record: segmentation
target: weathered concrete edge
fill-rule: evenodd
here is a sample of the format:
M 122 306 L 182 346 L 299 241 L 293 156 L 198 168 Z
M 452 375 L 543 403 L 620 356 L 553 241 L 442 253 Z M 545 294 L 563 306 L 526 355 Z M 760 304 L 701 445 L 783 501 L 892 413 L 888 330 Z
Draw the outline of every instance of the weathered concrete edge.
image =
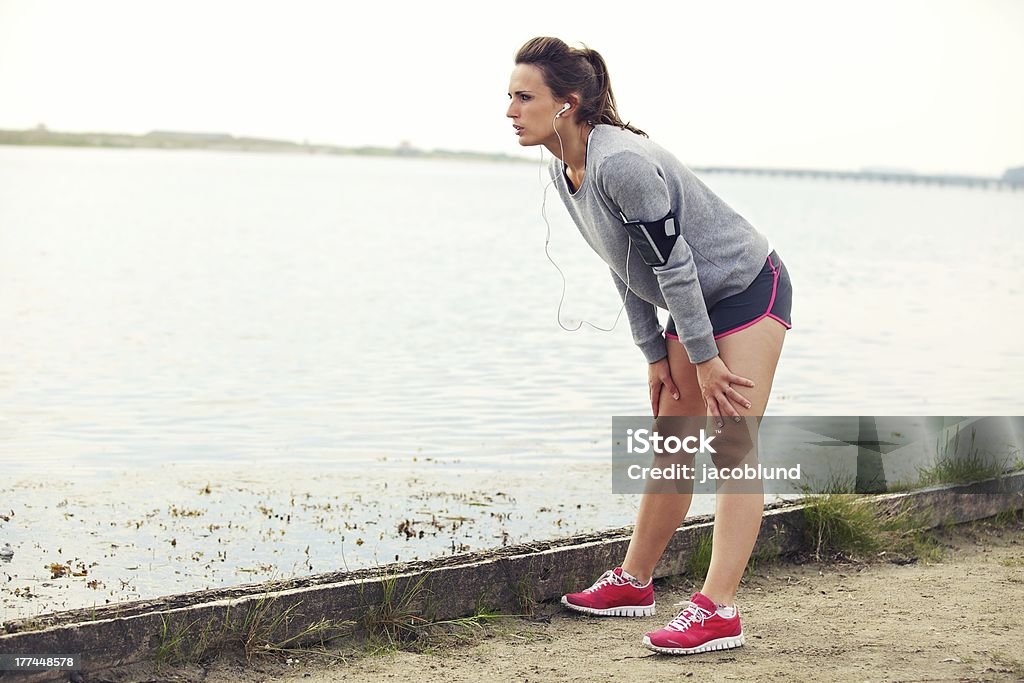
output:
M 360 622 L 368 610 L 383 603 L 385 592 L 381 574 L 276 590 L 280 583 L 249 584 L 257 589 L 243 595 L 190 604 L 179 595 L 148 602 L 150 611 L 0 635 L 0 653 L 81 653 L 83 674 L 153 659 L 166 621 L 172 633 L 191 623 L 197 629 L 204 625 L 239 624 L 248 612 L 261 611 L 266 622 L 281 614 L 287 615 L 276 631 L 266 635 L 282 639 L 324 618 Z M 473 614 L 480 606 L 515 614 L 530 601 L 546 601 L 589 582 L 606 569 L 620 563 L 629 541 L 629 527 L 548 544 L 527 544 L 495 553 L 465 556 L 455 565 L 448 558 L 407 572 L 408 565 L 399 565 L 393 575 L 395 594 L 411 596 L 405 609 L 436 619 L 451 619 Z M 886 505 L 912 507 L 926 527 L 967 522 L 1024 507 L 1024 471 L 1003 477 L 965 485 L 951 485 L 865 498 Z M 804 548 L 804 504 L 796 503 L 766 511 L 754 552 L 790 553 Z M 713 529 L 713 521 L 706 516 L 688 521 L 675 534 L 655 571 L 657 578 L 684 573 L 689 552 Z M 13 676 L 11 672 L 0 672 L 0 680 L 37 681 L 55 680 L 56 671 Z M 195 641 L 186 636 L 181 644 L 194 647 Z

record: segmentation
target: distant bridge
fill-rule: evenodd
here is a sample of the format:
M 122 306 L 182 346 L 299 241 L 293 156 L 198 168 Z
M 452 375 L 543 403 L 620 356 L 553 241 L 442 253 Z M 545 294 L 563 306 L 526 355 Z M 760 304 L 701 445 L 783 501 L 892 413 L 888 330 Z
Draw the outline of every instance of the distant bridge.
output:
M 951 187 L 955 186 L 982 189 L 1015 191 L 1024 190 L 1024 182 L 1013 182 L 998 178 L 951 175 L 927 175 L 912 173 L 873 171 L 837 171 L 770 168 L 750 168 L 712 166 L 708 167 L 690 167 L 695 173 L 721 173 L 747 175 L 787 177 L 809 179 L 899 183 L 946 186 Z

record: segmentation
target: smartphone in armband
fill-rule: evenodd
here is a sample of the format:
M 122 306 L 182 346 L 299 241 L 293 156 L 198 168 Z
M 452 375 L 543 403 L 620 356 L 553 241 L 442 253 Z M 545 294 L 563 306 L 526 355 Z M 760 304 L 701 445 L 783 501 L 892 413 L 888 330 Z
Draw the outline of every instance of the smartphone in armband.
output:
M 680 234 L 678 223 L 673 213 L 669 212 L 663 219 L 651 221 L 629 221 L 620 213 L 624 221 L 624 227 L 630 239 L 638 249 L 645 263 L 651 266 L 662 266 L 666 264 L 673 247 Z

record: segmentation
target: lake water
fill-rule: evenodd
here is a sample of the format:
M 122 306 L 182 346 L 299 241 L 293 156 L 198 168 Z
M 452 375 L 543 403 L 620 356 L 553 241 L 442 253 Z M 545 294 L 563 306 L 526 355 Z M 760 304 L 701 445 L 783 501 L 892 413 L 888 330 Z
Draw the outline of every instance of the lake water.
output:
M 0 147 L 0 545 L 9 542 L 16 554 L 0 566 L 3 619 L 53 610 L 477 549 L 632 523 L 638 499 L 611 495 L 607 467 L 611 416 L 646 414 L 646 363 L 632 343 L 625 315 L 614 332 L 564 332 L 555 321 L 561 278 L 545 257 L 539 168 L 526 164 L 174 151 Z M 793 320 L 768 406 L 769 415 L 1021 415 L 1024 368 L 1021 334 L 1024 193 L 714 175 L 703 180 L 769 237 L 790 270 L 794 288 Z M 569 279 L 562 321 L 611 325 L 620 304 L 606 267 L 588 248 L 549 189 L 553 255 Z M 85 575 L 51 578 L 51 563 Z M 709 512 L 713 500 L 700 497 L 691 511 Z

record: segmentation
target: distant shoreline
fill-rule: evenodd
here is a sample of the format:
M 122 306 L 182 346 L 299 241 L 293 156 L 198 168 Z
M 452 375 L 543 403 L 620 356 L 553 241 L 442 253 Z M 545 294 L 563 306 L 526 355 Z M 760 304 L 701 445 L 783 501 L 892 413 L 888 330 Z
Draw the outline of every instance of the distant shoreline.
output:
M 349 147 L 320 144 L 300 143 L 284 140 L 234 136 L 229 134 L 164 131 L 153 131 L 144 135 L 90 132 L 82 133 L 66 133 L 37 128 L 26 130 L 0 130 L 0 145 L 27 146 L 40 146 L 159 149 L 190 149 L 224 151 L 400 157 L 405 158 L 450 159 L 507 162 L 536 162 L 536 160 L 502 153 L 491 153 L 451 150 L 421 150 L 406 144 L 391 148 L 375 146 Z
M 535 159 L 506 154 L 437 149 L 421 150 L 405 142 L 395 147 L 366 146 L 349 147 L 282 140 L 235 136 L 224 133 L 195 133 L 172 131 L 152 131 L 143 135 L 115 133 L 68 133 L 53 131 L 40 126 L 29 130 L 0 130 L 0 145 L 113 148 L 120 149 L 185 149 L 219 151 L 336 155 L 425 159 L 447 159 L 477 161 L 525 163 L 537 163 Z M 951 174 L 920 174 L 908 169 L 863 168 L 857 171 L 711 166 L 688 166 L 694 173 L 768 176 L 820 180 L 863 181 L 920 185 L 955 186 L 986 190 L 1024 191 L 1024 167 L 1008 169 L 1002 178 Z

